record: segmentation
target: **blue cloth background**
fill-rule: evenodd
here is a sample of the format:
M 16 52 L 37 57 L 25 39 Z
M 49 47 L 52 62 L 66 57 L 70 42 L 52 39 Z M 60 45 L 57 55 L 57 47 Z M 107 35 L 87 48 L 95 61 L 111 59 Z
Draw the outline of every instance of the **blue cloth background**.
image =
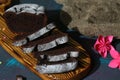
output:
M 118 69 L 112 69 L 108 67 L 108 63 L 110 62 L 111 58 L 109 55 L 107 59 L 105 59 L 101 58 L 98 54 L 98 53 L 94 51 L 93 46 L 94 43 L 96 38 L 91 38 L 90 36 L 90 38 L 83 35 L 82 35 L 76 31 L 70 30 L 67 29 L 66 26 L 64 26 L 58 18 L 59 18 L 59 13 L 61 9 L 64 6 L 62 5 L 57 3 L 53 0 L 18 0 L 20 1 L 16 0 L 12 0 L 15 2 L 12 4 L 23 3 L 37 3 L 37 4 L 45 6 L 48 12 L 46 13 L 51 16 L 47 17 L 49 18 L 49 21 L 53 21 L 59 26 L 58 28 L 65 32 L 69 33 L 69 35 L 81 44 L 82 44 L 82 45 L 89 53 L 92 59 L 92 63 L 91 70 L 88 75 L 84 78 L 82 79 L 85 80 L 120 80 L 120 70 Z M 28 80 L 41 80 L 40 78 L 33 73 L 27 68 L 23 65 L 17 61 L 12 57 L 1 47 L 0 48 L 0 62 L 1 60 L 2 64 L 0 64 L 0 80 L 14 80 L 16 79 L 16 75 L 22 75 L 26 77 L 27 79 Z M 115 45 L 118 51 L 119 50 L 120 52 L 120 41 L 118 40 L 114 42 L 117 44 Z

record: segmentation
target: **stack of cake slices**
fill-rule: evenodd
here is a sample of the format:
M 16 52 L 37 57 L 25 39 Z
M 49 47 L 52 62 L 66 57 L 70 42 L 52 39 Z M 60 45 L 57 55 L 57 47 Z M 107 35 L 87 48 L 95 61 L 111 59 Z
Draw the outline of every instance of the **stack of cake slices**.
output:
M 54 23 L 48 23 L 46 13 L 45 15 L 45 10 L 43 6 L 40 6 L 36 4 L 18 4 L 20 5 L 16 5 L 10 8 L 5 11 L 4 16 L 5 19 L 9 29 L 14 33 L 18 35 L 14 37 L 12 44 L 15 46 L 21 47 L 23 51 L 25 54 L 29 54 L 32 53 L 32 54 L 38 61 L 38 63 L 36 65 L 36 70 L 41 73 L 61 73 L 71 71 L 77 68 L 78 63 L 77 56 L 78 58 L 80 54 L 80 50 L 75 47 L 70 45 L 69 43 L 69 39 L 67 34 L 62 32 L 55 32 L 54 30 L 56 27 Z

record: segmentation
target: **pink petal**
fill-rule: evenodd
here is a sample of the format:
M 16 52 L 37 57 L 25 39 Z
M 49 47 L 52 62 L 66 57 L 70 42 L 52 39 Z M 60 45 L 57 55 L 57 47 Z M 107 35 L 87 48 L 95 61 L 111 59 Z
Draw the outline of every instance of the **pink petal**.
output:
M 100 55 L 104 58 L 108 57 L 107 56 L 107 49 L 102 49 L 98 51 Z
M 102 46 L 102 44 L 96 44 L 94 47 L 97 51 L 101 50 Z
M 111 60 L 108 66 L 112 68 L 117 68 L 119 64 L 118 62 L 119 61 L 114 59 L 112 60 Z
M 98 38 L 98 41 L 101 43 L 105 43 L 105 40 L 103 36 L 101 34 Z
M 115 59 L 120 57 L 120 55 L 118 51 L 114 50 L 110 50 L 110 53 L 111 57 Z
M 107 47 L 106 45 L 107 51 L 114 50 L 116 49 L 111 45 L 107 45 Z
M 99 44 L 101 44 L 98 40 L 98 38 L 94 45 L 95 50 L 97 48 L 95 47 Z
M 115 50 L 115 48 L 111 45 L 109 45 L 110 50 Z
M 113 39 L 113 36 L 111 34 L 110 36 L 106 36 L 105 39 L 106 44 L 107 43 L 111 43 Z

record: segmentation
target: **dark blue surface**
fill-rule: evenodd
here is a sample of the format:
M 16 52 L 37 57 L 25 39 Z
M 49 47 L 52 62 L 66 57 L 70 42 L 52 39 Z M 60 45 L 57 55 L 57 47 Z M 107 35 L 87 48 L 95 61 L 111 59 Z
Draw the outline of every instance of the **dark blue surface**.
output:
M 62 5 L 57 3 L 53 0 L 20 0 L 20 3 L 33 3 L 38 4 L 44 6 L 46 6 L 44 7 L 48 10 L 60 10 L 62 7 Z
M 17 59 L 15 59 L 8 54 L 1 46 L 0 49 L 0 62 L 1 60 L 2 64 L 0 64 L 0 80 L 16 80 L 16 75 L 22 75 L 28 78 L 26 79 L 28 80 L 40 80 L 40 78 L 33 73 L 27 68 L 23 65 L 17 61 L 15 60 Z
M 120 70 L 118 69 L 112 69 L 108 67 L 108 64 L 111 59 L 109 56 L 107 59 L 105 59 L 101 58 L 93 49 L 93 45 L 95 41 L 95 38 L 90 38 L 83 36 L 81 36 L 81 34 L 75 31 L 71 31 L 69 30 L 68 32 L 71 36 L 72 37 L 81 44 L 82 44 L 82 45 L 89 53 L 92 59 L 92 67 L 90 72 L 89 75 L 88 75 L 82 80 L 120 80 Z M 16 79 L 16 75 L 22 75 L 26 77 L 27 79 L 28 80 L 42 80 L 38 77 L 27 68 L 23 65 L 21 64 L 8 54 L 4 49 L 0 47 L 0 62 L 1 60 L 2 64 L 0 64 L 0 80 L 14 80 Z M 53 0 L 20 0 L 20 3 L 37 3 L 37 4 L 45 6 L 47 10 L 54 11 L 60 10 L 63 6 L 62 5 L 57 3 Z M 62 27 L 66 27 L 62 25 L 57 18 L 59 17 L 57 13 L 52 12 L 51 15 L 53 16 L 49 16 L 50 20 L 52 20 L 57 23 L 58 26 L 61 26 L 61 28 L 64 29 L 66 28 L 62 28 Z M 117 46 L 116 44 L 118 50 L 120 51 L 120 44 L 118 43 L 117 44 Z M 119 40 L 118 42 L 119 42 L 120 42 Z

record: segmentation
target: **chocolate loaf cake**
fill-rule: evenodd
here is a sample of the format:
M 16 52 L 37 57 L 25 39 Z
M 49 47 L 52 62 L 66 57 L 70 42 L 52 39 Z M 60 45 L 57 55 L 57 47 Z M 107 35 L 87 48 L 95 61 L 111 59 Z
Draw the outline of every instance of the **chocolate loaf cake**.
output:
M 78 61 L 77 60 L 73 58 L 70 58 L 64 61 L 56 62 L 50 62 L 44 61 L 39 64 L 36 66 L 36 70 L 38 70 L 38 72 L 43 73 L 60 73 L 67 72 L 73 70 L 77 67 Z
M 42 39 L 40 39 L 33 41 L 30 42 L 25 45 L 22 46 L 24 52 L 27 53 L 31 53 L 34 49 L 36 46 L 38 51 L 43 51 L 56 47 L 58 45 L 63 44 L 67 42 L 68 42 L 68 38 L 67 34 L 61 33 L 55 33 L 57 34 L 53 34 L 49 36 Z
M 60 48 L 48 51 L 40 52 L 42 51 L 36 52 L 33 53 L 34 57 L 38 59 L 39 60 L 45 59 L 49 61 L 49 62 L 53 62 L 65 60 L 70 57 L 75 57 L 75 58 L 79 56 L 80 51 L 74 47 L 73 47 L 69 45 L 65 45 L 64 47 L 60 47 Z
M 15 33 L 22 34 L 29 33 L 33 33 L 40 29 L 42 27 L 46 26 L 47 20 L 47 18 L 45 14 L 44 15 L 44 10 L 45 10 L 43 6 L 40 6 L 36 4 L 19 4 L 21 5 L 16 5 L 6 10 L 3 16 L 4 16 L 5 19 L 9 29 L 13 32 Z
M 17 46 L 21 46 L 27 43 L 27 39 L 26 38 L 30 39 L 28 40 L 30 41 L 35 39 L 43 35 L 48 32 L 54 28 L 55 28 L 55 25 L 52 23 L 51 23 L 47 25 L 47 17 L 45 13 L 44 14 L 44 10 L 45 10 L 43 6 L 40 6 L 36 4 L 19 4 L 21 5 L 16 5 L 6 10 L 3 16 L 4 16 L 4 20 L 5 19 L 9 29 L 14 33 L 15 33 L 19 34 L 14 38 L 13 43 L 13 45 Z

